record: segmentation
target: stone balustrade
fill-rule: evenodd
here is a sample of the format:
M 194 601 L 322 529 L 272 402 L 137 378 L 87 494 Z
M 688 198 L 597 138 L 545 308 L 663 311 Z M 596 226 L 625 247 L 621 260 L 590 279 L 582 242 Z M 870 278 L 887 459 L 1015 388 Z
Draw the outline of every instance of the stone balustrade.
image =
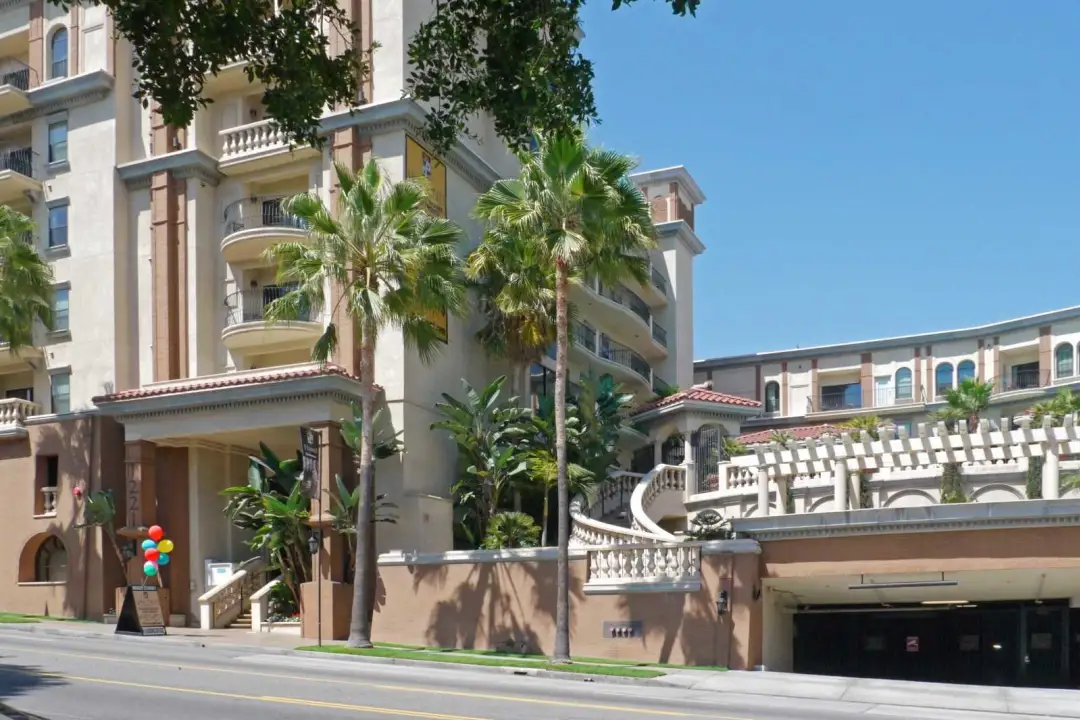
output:
M 35 403 L 26 400 L 15 398 L 0 399 L 0 437 L 13 436 L 25 436 L 26 432 L 25 425 L 27 419 L 41 413 L 41 407 Z
M 592 548 L 588 550 L 588 575 L 584 590 L 586 594 L 610 594 L 650 590 L 661 591 L 695 591 L 701 588 L 701 548 L 699 544 L 685 543 L 649 543 Z
M 57 507 L 59 491 L 57 487 L 41 487 L 42 499 L 42 510 L 41 517 L 55 517 L 57 513 Z
M 221 161 L 225 162 L 242 157 L 242 156 L 289 148 L 289 143 L 287 135 L 269 121 L 265 120 L 222 130 L 219 134 L 221 142 Z

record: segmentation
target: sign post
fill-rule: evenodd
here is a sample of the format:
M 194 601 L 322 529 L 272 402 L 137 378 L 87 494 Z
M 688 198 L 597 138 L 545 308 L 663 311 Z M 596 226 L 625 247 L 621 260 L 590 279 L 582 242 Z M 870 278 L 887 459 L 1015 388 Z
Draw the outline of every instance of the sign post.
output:
M 321 591 L 322 581 L 322 541 L 321 524 L 323 520 L 323 508 L 321 486 L 320 446 L 318 433 L 309 428 L 301 428 L 302 490 L 308 498 L 317 499 L 319 527 L 313 529 L 310 538 L 312 552 L 316 558 L 317 628 L 317 645 L 322 647 L 322 595 Z
M 149 636 L 163 636 L 167 634 L 157 586 L 149 585 L 138 585 L 126 587 L 123 604 L 117 619 L 116 633 Z

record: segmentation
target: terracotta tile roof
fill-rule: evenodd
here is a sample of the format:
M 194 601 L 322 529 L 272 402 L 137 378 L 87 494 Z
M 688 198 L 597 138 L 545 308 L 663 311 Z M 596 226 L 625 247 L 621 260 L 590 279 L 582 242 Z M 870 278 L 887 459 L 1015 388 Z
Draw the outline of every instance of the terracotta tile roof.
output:
M 707 388 L 695 387 L 643 405 L 634 412 L 637 414 L 685 401 L 703 402 L 753 408 L 761 407 L 761 402 L 712 390 Z
M 270 369 L 263 374 L 237 373 L 233 375 L 220 375 L 202 380 L 194 378 L 188 383 L 174 382 L 157 387 L 139 388 L 93 398 L 94 403 L 114 402 L 152 397 L 171 394 L 184 393 L 274 382 L 327 375 L 333 375 L 359 380 L 342 367 L 332 364 L 327 364 L 322 366 L 315 365 L 293 368 Z M 382 389 L 375 385 L 377 390 Z
M 835 425 L 823 424 L 821 425 L 771 429 L 752 432 L 741 435 L 737 438 L 738 442 L 744 445 L 751 445 L 768 443 L 774 432 L 782 432 L 790 434 L 794 440 L 800 440 L 815 439 L 827 434 L 839 435 L 843 430 Z

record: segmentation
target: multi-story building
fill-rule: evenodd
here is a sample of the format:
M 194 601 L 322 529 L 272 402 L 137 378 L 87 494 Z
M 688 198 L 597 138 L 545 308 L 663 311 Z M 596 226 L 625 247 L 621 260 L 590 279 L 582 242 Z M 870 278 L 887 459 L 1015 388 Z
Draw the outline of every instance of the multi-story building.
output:
M 281 210 L 285 196 L 312 191 L 331 204 L 336 194 L 332 161 L 355 169 L 375 157 L 391 179 L 426 175 L 439 212 L 460 225 L 475 245 L 482 231 L 470 213 L 477 198 L 495 179 L 516 173 L 516 161 L 485 119 L 443 157 L 436 157 L 422 140 L 424 108 L 401 93 L 407 71 L 406 40 L 428 11 L 421 4 L 359 0 L 345 4 L 380 47 L 355 111 L 331 111 L 322 118 L 325 148 L 292 147 L 266 117 L 259 87 L 249 83 L 239 62 L 207 80 L 208 105 L 188 128 L 174 128 L 130 97 L 131 49 L 113 34 L 105 8 L 75 6 L 68 14 L 41 0 L 0 1 L 0 125 L 0 199 L 33 217 L 40 229 L 33 241 L 55 269 L 57 325 L 19 355 L 0 350 L 0 476 L 18 488 L 0 513 L 4 533 L 0 564 L 19 585 L 0 584 L 0 608 L 98 615 L 114 607 L 111 589 L 122 582 L 101 536 L 73 528 L 78 514 L 72 490 L 113 489 L 128 536 L 153 523 L 163 524 L 181 550 L 164 574 L 173 613 L 193 617 L 208 585 L 206 562 L 241 562 L 253 554 L 222 515 L 221 489 L 246 482 L 248 458 L 263 442 L 282 457 L 297 453 L 301 425 L 319 431 L 326 493 L 336 472 L 348 476 L 353 463 L 336 427 L 359 398 L 357 339 L 336 311 L 341 342 L 331 366 L 310 364 L 311 349 L 334 309 L 314 307 L 296 322 L 269 324 L 263 309 L 283 292 L 263 254 L 272 243 L 305 238 L 301 224 Z M 694 209 L 705 197 L 685 169 L 676 167 L 635 176 L 651 203 L 659 234 L 648 283 L 622 288 L 590 284 L 573 289 L 578 310 L 571 378 L 591 367 L 613 376 L 644 401 L 656 388 L 691 384 L 693 260 L 704 248 L 694 231 Z M 451 548 L 456 448 L 446 435 L 429 431 L 441 393 L 458 393 L 462 377 L 476 386 L 507 370 L 475 341 L 479 318 L 445 318 L 445 344 L 436 363 L 426 365 L 392 328 L 380 337 L 376 360 L 381 402 L 408 451 L 378 468 L 378 487 L 398 506 L 399 522 L 379 530 L 383 549 L 442 550 Z M 532 393 L 548 392 L 554 363 L 547 357 L 529 373 Z M 343 564 L 336 562 L 327 591 L 340 595 Z M 327 532 L 326 552 L 340 551 L 340 539 Z M 643 438 L 627 433 L 627 452 Z

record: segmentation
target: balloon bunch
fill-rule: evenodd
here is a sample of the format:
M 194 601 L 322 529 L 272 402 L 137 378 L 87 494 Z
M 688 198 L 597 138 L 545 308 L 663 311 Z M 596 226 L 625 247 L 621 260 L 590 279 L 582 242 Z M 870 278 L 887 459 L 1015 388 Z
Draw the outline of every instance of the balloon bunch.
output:
M 164 531 L 158 524 L 150 527 L 148 532 L 149 538 L 141 542 L 145 561 L 143 568 L 145 575 L 152 577 L 158 575 L 161 566 L 166 566 L 170 561 L 170 555 L 175 549 L 174 543 L 165 537 Z

